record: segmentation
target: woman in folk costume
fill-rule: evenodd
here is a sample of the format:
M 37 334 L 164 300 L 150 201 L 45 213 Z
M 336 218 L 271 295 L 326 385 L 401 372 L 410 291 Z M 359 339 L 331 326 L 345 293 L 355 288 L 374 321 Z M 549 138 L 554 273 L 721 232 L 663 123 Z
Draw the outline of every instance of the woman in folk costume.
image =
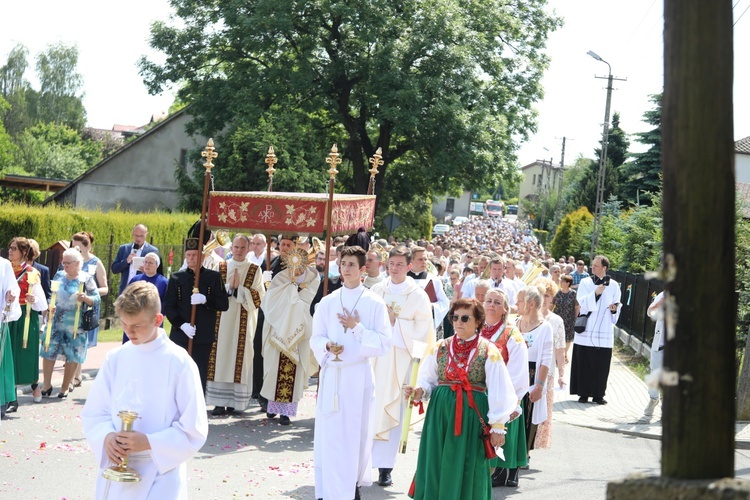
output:
M 521 401 L 528 392 L 528 349 L 522 336 L 513 323 L 508 322 L 509 300 L 505 292 L 494 287 L 487 292 L 484 303 L 486 318 L 480 335 L 493 342 L 501 352 L 513 384 L 517 400 L 517 407 L 511 415 L 503 448 L 504 459 L 499 458 L 491 460 L 491 465 L 495 470 L 492 475 L 492 486 L 518 487 L 518 468 L 527 465 L 526 436 Z
M 0 418 L 5 416 L 7 404 L 16 400 L 16 393 L 13 358 L 10 343 L 8 323 L 17 320 L 21 315 L 21 310 L 18 300 L 20 289 L 14 275 L 11 263 L 6 259 L 0 257 Z
M 264 377 L 261 395 L 268 400 L 267 415 L 271 419 L 280 414 L 280 425 L 290 425 L 290 416 L 296 416 L 298 402 L 302 397 L 310 376 L 314 371 L 311 362 L 314 358 L 310 349 L 310 338 L 312 334 L 312 317 L 310 311 L 310 304 L 314 298 L 320 282 L 320 278 L 314 268 L 309 267 L 309 254 L 304 250 L 296 248 L 286 254 L 286 270 L 275 275 L 271 282 L 261 305 L 265 318 L 262 343 L 264 366 Z
M 15 385 L 31 385 L 34 402 L 41 402 L 42 398 L 41 389 L 38 384 L 39 380 L 39 312 L 47 310 L 47 304 L 39 273 L 34 267 L 27 262 L 31 247 L 27 239 L 22 237 L 16 237 L 11 240 L 8 249 L 8 255 L 17 282 L 20 288 L 19 303 L 21 307 L 21 317 L 15 321 L 9 323 L 10 342 L 6 348 L 11 349 L 14 363 Z M 17 411 L 18 401 L 9 401 L 7 411 L 12 412 Z M 28 332 L 25 344 L 23 339 L 25 330 Z M 28 329 L 26 330 L 26 318 L 28 314 Z M 26 311 L 30 307 L 32 311 Z
M 482 437 L 486 426 L 490 426 L 489 439 L 491 446 L 498 448 L 505 443 L 505 424 L 517 407 L 517 398 L 505 364 L 497 347 L 479 334 L 485 319 L 484 308 L 474 299 L 459 299 L 452 305 L 449 314 L 456 333 L 453 337 L 439 341 L 427 354 L 421 364 L 416 388 L 407 387 L 405 393 L 407 397 L 413 392 L 416 403 L 427 397 L 431 398 L 423 428 L 414 483 L 409 493 L 414 499 L 477 500 L 491 499 L 490 467 Z
M 541 310 L 543 299 L 537 287 L 533 286 L 528 286 L 519 291 L 518 305 L 520 317 L 516 324 L 528 347 L 529 361 L 528 365 L 529 389 L 528 395 L 523 399 L 522 404 L 527 436 L 527 452 L 535 448 L 534 444 L 538 425 L 545 421 L 547 417 L 547 407 L 545 398 L 547 377 L 553 362 L 553 330 L 550 324 L 544 320 Z
M 549 448 L 551 444 L 552 414 L 554 399 L 554 387 L 556 382 L 562 389 L 565 366 L 565 329 L 564 320 L 552 311 L 554 298 L 558 290 L 557 285 L 549 278 L 538 278 L 533 283 L 543 295 L 542 316 L 551 325 L 553 332 L 554 362 L 549 371 L 547 381 L 546 401 L 547 407 L 547 419 L 539 425 L 535 442 L 535 449 Z M 555 371 L 558 375 L 555 380 Z

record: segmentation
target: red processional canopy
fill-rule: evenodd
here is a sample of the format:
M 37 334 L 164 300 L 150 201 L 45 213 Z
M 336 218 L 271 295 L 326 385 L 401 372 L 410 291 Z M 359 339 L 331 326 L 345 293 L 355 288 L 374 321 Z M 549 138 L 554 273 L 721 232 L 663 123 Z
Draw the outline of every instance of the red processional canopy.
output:
M 323 238 L 327 225 L 326 217 L 329 194 L 325 193 L 246 192 L 211 191 L 209 199 L 208 217 L 208 228 L 269 234 L 284 233 L 292 233 Z M 369 195 L 334 194 L 330 231 L 330 236 L 348 235 L 356 232 L 359 227 L 364 227 L 368 230 L 373 229 L 373 224 L 376 196 Z

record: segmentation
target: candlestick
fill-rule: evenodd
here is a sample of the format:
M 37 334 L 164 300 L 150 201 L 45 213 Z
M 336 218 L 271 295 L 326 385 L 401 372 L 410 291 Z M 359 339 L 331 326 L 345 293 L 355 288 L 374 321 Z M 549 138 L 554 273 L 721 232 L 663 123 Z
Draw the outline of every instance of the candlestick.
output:
M 73 339 L 77 338 L 77 334 L 79 323 L 81 306 L 82 302 L 77 300 L 76 297 L 77 304 L 74 323 L 73 332 Z M 84 283 L 79 281 L 78 290 L 78 294 L 83 293 L 84 287 Z
M 418 341 L 414 341 L 412 350 L 413 352 L 413 360 L 410 381 L 410 385 L 413 389 L 413 390 L 406 404 L 403 420 L 402 431 L 399 448 L 401 454 L 405 454 L 408 438 L 409 429 L 411 424 L 411 419 L 414 397 L 414 393 L 416 390 L 418 371 L 420 362 L 427 348 L 427 344 Z
M 31 304 L 29 304 L 27 298 L 26 305 L 26 310 L 23 333 L 22 348 L 27 348 L 28 339 L 28 335 L 30 324 Z M 27 295 L 33 295 L 34 286 L 39 280 L 39 275 L 35 272 L 27 272 L 26 275 L 27 279 L 28 289 Z M 36 348 L 38 349 L 38 345 Z
M 54 317 L 54 313 L 53 313 L 55 306 L 57 293 L 60 287 L 61 283 L 58 281 L 51 281 L 50 285 L 52 294 L 51 297 L 49 308 L 48 320 L 45 338 L 45 351 L 48 351 L 50 343 L 51 334 Z

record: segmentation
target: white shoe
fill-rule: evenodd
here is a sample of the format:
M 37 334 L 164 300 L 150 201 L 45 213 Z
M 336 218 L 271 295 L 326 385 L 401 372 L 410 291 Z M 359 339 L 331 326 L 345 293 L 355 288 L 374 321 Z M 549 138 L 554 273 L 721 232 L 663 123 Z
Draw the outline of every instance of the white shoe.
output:
M 654 412 L 655 407 L 659 404 L 659 399 L 650 399 L 648 404 L 644 411 L 644 415 L 647 416 L 652 416 Z

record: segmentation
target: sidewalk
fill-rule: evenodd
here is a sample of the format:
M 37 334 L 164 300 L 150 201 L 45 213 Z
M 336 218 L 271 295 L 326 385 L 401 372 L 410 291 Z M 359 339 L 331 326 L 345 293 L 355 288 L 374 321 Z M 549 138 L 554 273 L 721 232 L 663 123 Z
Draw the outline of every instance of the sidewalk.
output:
M 630 435 L 649 439 L 660 440 L 662 431 L 661 420 L 661 402 L 655 409 L 652 417 L 644 417 L 643 412 L 649 400 L 647 385 L 613 355 L 606 397 L 608 404 L 602 406 L 591 403 L 578 403 L 578 396 L 568 394 L 570 371 L 568 364 L 566 370 L 566 387 L 555 392 L 553 415 L 554 421 L 581 427 Z M 93 381 L 104 360 L 106 353 L 122 344 L 118 342 L 101 343 L 89 350 L 83 368 L 84 381 Z M 736 449 L 750 449 L 750 422 L 736 422 Z M 53 394 L 57 394 L 62 381 L 63 363 L 56 364 L 52 380 L 54 389 Z M 23 391 L 29 393 L 28 385 Z
M 649 400 L 648 391 L 645 381 L 641 380 L 613 355 L 611 369 L 605 398 L 609 404 L 600 406 L 592 403 L 578 403 L 578 395 L 570 395 L 568 391 L 569 385 L 555 393 L 553 416 L 554 421 L 582 427 L 659 440 L 662 434 L 661 413 L 661 402 L 655 409 L 652 417 L 644 417 L 643 412 Z M 736 449 L 750 449 L 750 422 L 736 422 Z M 565 382 L 569 384 L 570 370 L 567 364 Z

